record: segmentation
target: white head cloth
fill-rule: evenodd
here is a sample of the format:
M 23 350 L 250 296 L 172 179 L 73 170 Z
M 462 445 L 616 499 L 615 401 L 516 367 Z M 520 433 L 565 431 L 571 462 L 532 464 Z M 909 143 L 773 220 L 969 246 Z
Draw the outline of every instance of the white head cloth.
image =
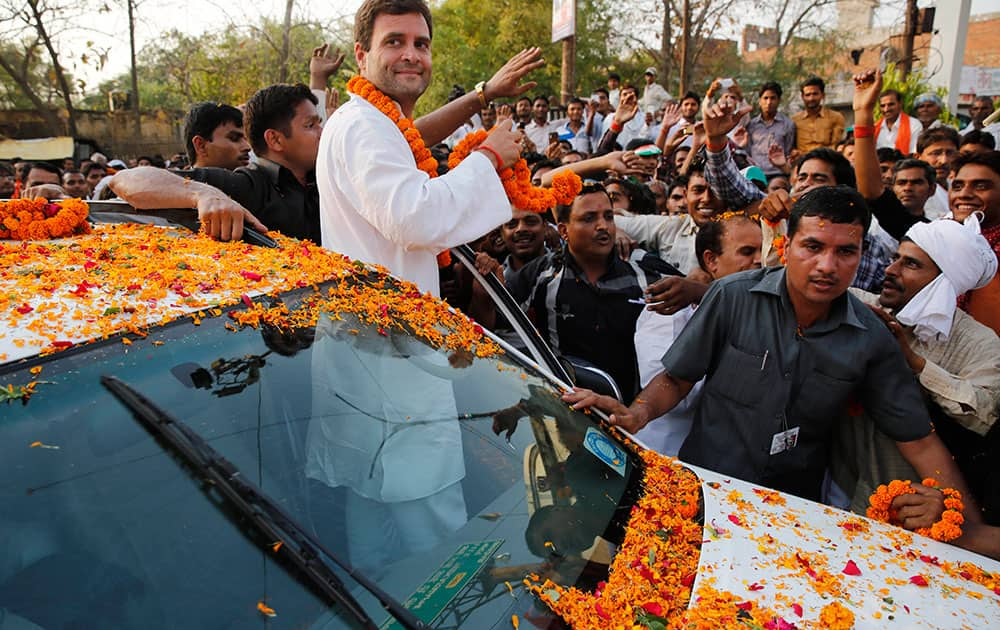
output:
M 907 231 L 906 236 L 925 252 L 941 270 L 941 274 L 914 296 L 896 315 L 897 320 L 907 326 L 913 326 L 915 335 L 924 342 L 933 339 L 946 340 L 950 333 L 958 296 L 971 290 L 981 288 L 990 282 L 996 273 L 998 264 L 997 256 L 981 233 L 977 215 L 971 215 L 963 224 L 950 219 L 942 219 L 928 223 L 917 223 Z

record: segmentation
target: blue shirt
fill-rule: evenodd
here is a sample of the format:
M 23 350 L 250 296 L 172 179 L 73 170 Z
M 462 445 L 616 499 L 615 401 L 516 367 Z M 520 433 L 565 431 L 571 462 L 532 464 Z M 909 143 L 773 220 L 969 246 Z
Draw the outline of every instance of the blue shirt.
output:
M 559 140 L 568 140 L 571 144 L 574 150 L 583 153 L 588 156 L 592 153 L 591 138 L 586 131 L 586 120 L 582 123 L 579 131 L 575 132 L 571 129 L 569 121 L 567 121 L 555 130 L 559 135 Z

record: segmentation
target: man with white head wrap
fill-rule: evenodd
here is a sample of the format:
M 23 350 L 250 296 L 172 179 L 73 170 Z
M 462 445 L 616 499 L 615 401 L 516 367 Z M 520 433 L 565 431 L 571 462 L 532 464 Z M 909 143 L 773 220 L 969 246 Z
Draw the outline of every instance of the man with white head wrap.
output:
M 916 293 L 900 306 L 887 293 L 898 292 L 897 282 L 889 282 L 888 272 L 880 301 L 885 306 L 898 309 L 896 319 L 905 326 L 913 326 L 916 337 L 924 341 L 935 339 L 945 341 L 949 337 L 956 309 L 957 297 L 967 292 L 984 287 L 992 280 L 997 270 L 997 258 L 987 241 L 981 235 L 977 218 L 973 214 L 964 224 L 949 220 L 930 223 L 917 223 L 909 229 L 903 240 L 913 243 L 904 247 L 902 242 L 893 264 L 902 266 L 902 251 L 915 247 L 923 251 L 939 271 L 930 282 L 919 287 Z
M 877 296 L 851 289 L 880 315 L 895 336 L 928 401 L 937 432 L 953 454 L 989 525 L 1000 525 L 1000 480 L 988 470 L 997 446 L 996 431 L 990 432 L 1000 412 L 1000 338 L 990 329 L 956 307 L 956 297 L 990 283 L 997 271 L 997 257 L 978 229 L 978 222 L 967 219 L 965 224 L 950 220 L 916 224 L 908 230 L 884 275 L 883 291 Z M 842 424 L 835 450 L 834 480 L 853 497 L 852 508 L 862 513 L 868 497 L 878 485 L 894 479 L 920 479 L 902 458 L 894 444 L 861 414 Z

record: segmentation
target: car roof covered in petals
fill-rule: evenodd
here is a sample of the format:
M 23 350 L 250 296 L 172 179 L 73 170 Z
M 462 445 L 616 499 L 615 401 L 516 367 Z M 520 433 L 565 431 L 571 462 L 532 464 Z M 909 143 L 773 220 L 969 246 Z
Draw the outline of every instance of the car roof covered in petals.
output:
M 690 466 L 701 479 L 705 506 L 705 532 L 694 593 L 706 586 L 770 608 L 791 623 L 817 618 L 823 606 L 836 597 L 855 614 L 856 627 L 884 628 L 894 622 L 905 628 L 993 628 L 1000 619 L 1000 562 L 886 524 Z
M 240 242 L 224 243 L 180 229 L 138 224 L 97 225 L 92 233 L 53 241 L 0 241 L 0 364 L 56 351 L 81 343 L 122 334 L 123 343 L 130 343 L 130 336 L 143 336 L 147 327 L 190 316 L 196 324 L 204 317 L 222 315 L 223 308 L 243 302 L 252 315 L 229 315 L 240 324 L 256 325 L 267 309 L 251 302 L 255 296 L 275 294 L 349 276 L 377 278 L 347 295 L 336 295 L 331 288 L 323 299 L 337 298 L 338 310 L 364 311 L 370 318 L 385 319 L 385 325 L 405 323 L 432 342 L 458 341 L 433 329 L 439 325 L 462 336 L 469 344 L 482 337 L 482 330 L 429 294 L 421 294 L 414 285 L 390 278 L 384 269 L 354 261 L 308 242 L 275 235 L 280 248 L 259 247 Z

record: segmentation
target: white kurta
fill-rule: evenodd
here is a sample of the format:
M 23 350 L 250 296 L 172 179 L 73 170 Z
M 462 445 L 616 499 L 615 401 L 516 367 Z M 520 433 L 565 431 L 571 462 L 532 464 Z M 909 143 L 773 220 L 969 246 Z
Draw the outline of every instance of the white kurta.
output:
M 432 179 L 418 168 L 409 145 L 394 123 L 366 100 L 352 95 L 350 101 L 335 111 L 324 127 L 317 159 L 317 183 L 320 195 L 322 240 L 324 247 L 363 261 L 383 265 L 396 275 L 417 284 L 421 290 L 440 295 L 436 255 L 443 250 L 478 238 L 511 218 L 511 208 L 498 175 L 487 157 L 476 151 L 448 174 Z
M 694 313 L 694 307 L 688 306 L 672 315 L 663 315 L 644 309 L 637 319 L 634 339 L 641 386 L 646 387 L 652 379 L 664 370 L 662 359 Z M 636 434 L 646 445 L 662 454 L 675 457 L 691 429 L 704 380 L 696 382 L 690 393 L 671 410 L 653 420 Z

